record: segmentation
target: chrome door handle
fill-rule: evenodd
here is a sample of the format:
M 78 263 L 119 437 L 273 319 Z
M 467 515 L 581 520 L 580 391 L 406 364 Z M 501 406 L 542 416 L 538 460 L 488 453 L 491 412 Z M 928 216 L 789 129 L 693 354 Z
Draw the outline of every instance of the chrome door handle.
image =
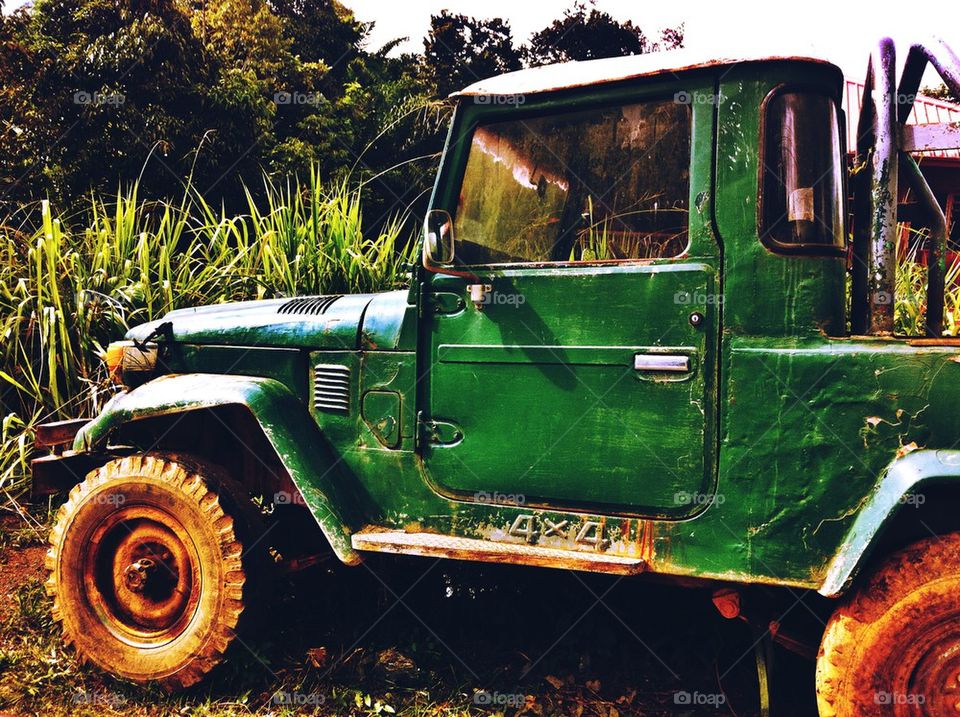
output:
M 686 355 L 674 354 L 637 354 L 634 358 L 634 370 L 640 371 L 678 373 L 686 373 L 690 371 L 690 357 Z

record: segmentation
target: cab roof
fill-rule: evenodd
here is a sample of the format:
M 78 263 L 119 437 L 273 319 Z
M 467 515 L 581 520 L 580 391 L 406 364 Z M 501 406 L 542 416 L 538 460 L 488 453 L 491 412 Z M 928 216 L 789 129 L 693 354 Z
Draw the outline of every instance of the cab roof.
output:
M 792 61 L 809 62 L 837 67 L 824 54 L 808 47 L 796 54 L 753 54 L 718 57 L 690 49 L 674 50 L 595 60 L 560 63 L 506 73 L 476 82 L 450 96 L 505 95 L 534 94 L 614 82 L 662 74 L 673 74 L 692 70 L 748 63 L 774 61 Z

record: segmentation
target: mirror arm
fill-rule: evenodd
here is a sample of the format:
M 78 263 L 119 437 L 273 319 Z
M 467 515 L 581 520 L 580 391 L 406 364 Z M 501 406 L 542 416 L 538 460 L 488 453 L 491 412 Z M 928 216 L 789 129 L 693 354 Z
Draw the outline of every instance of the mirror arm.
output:
M 422 252 L 422 264 L 424 269 L 430 273 L 453 276 L 467 279 L 473 282 L 480 282 L 479 278 L 471 272 L 448 269 L 441 266 L 432 264 L 429 262 L 425 252 Z

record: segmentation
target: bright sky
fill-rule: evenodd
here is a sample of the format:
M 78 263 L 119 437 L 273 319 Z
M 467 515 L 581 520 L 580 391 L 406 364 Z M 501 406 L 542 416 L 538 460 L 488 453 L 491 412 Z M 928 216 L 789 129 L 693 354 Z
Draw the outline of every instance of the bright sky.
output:
M 904 44 L 937 32 L 960 54 L 960 4 L 952 0 L 913 0 L 897 3 L 886 0 L 859 1 L 831 0 L 644 0 L 597 0 L 597 7 L 622 21 L 630 19 L 655 39 L 661 28 L 686 23 L 686 47 L 704 49 L 712 55 L 750 54 L 752 49 L 794 48 L 813 45 L 828 53 L 850 77 L 860 78 L 865 72 L 868 53 L 880 35 L 889 35 Z M 500 17 L 509 20 L 518 44 L 562 14 L 574 0 L 342 0 L 363 21 L 377 21 L 369 43 L 373 49 L 394 38 L 407 36 L 412 39 L 400 49 L 420 52 L 431 15 L 444 8 L 476 17 Z M 927 81 L 933 83 L 933 75 L 927 74 Z
M 912 0 L 896 3 L 886 0 L 652 0 L 597 0 L 597 7 L 622 20 L 630 19 L 655 39 L 661 28 L 686 23 L 686 47 L 698 48 L 714 55 L 750 54 L 758 48 L 767 51 L 773 48 L 792 51 L 812 45 L 826 52 L 852 77 L 859 78 L 864 74 L 869 50 L 881 35 L 888 34 L 902 44 L 938 32 L 960 54 L 960 4 L 954 0 Z M 573 0 L 342 0 L 361 20 L 377 22 L 369 42 L 372 50 L 395 38 L 410 37 L 398 51 L 421 51 L 431 15 L 445 9 L 477 17 L 501 17 L 510 21 L 517 44 L 525 42 L 531 33 L 542 28 L 573 4 Z M 21 4 L 24 0 L 6 0 L 5 12 Z M 931 70 L 925 81 L 935 81 Z

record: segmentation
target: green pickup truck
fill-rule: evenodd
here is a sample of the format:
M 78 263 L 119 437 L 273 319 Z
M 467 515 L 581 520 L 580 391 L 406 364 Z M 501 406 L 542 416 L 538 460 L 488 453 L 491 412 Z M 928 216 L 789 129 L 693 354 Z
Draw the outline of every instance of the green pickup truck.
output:
M 36 492 L 69 491 L 50 538 L 48 590 L 65 637 L 82 656 L 118 676 L 178 688 L 200 681 L 227 653 L 264 578 L 258 555 L 303 566 L 324 549 L 349 566 L 379 552 L 674 579 L 718 590 L 724 615 L 737 616 L 739 588 L 753 583 L 816 592 L 837 602 L 818 651 L 816 687 L 820 715 L 960 715 L 960 340 L 942 336 L 946 220 L 917 166 L 918 152 L 960 146 L 958 127 L 906 124 L 922 73 L 929 64 L 960 94 L 960 60 L 942 43 L 912 45 L 898 82 L 895 46 L 882 39 L 869 62 L 857 143 L 848 162 L 838 66 L 815 55 L 707 59 L 683 51 L 547 66 L 487 79 L 459 92 L 409 290 L 369 295 L 304 296 L 178 310 L 132 331 L 105 354 L 118 391 L 95 419 L 41 427 L 37 440 L 52 450 L 33 465 Z M 908 189 L 927 217 L 923 238 L 929 280 L 924 336 L 893 334 L 898 198 Z M 283 547 L 258 531 L 264 519 L 297 526 Z

